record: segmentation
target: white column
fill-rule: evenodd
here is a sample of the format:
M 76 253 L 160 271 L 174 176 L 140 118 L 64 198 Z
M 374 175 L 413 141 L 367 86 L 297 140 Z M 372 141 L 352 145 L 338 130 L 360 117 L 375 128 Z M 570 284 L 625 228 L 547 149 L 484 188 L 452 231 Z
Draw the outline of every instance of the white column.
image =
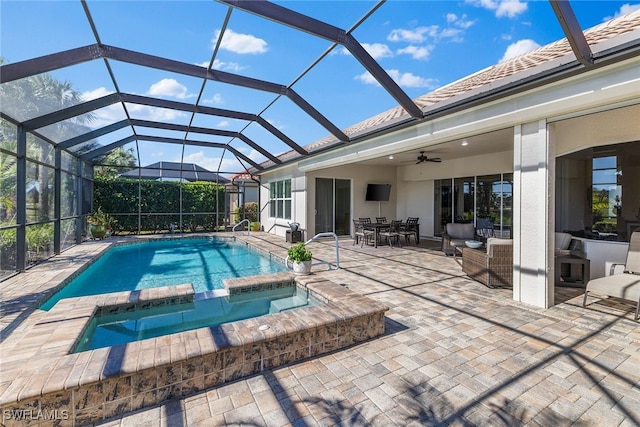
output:
M 546 120 L 516 126 L 514 130 L 514 179 L 513 212 L 514 266 L 514 300 L 544 308 L 550 307 L 554 303 L 553 264 L 552 237 L 554 228 L 554 210 L 553 188 L 555 165 L 555 154 L 547 132 Z

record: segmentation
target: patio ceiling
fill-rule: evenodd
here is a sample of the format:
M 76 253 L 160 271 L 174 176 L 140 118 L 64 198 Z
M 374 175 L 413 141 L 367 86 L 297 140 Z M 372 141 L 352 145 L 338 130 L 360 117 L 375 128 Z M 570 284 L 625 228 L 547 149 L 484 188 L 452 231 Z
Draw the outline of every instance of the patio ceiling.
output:
M 111 46 L 109 39 L 120 40 L 105 23 L 111 15 L 136 13 L 127 2 L 84 1 L 68 17 L 71 31 L 80 32 L 87 43 L 81 46 L 65 46 L 61 51 L 30 56 L 13 63 L 4 63 L 0 68 L 2 117 L 93 164 L 103 164 L 105 154 L 119 147 L 131 149 L 142 167 L 143 151 L 157 156 L 153 160 L 175 161 L 175 158 L 161 158 L 164 146 L 182 145 L 181 161 L 187 163 L 194 149 L 205 148 L 218 152 L 218 168 L 207 168 L 221 174 L 254 173 L 298 160 L 319 151 L 359 141 L 374 134 L 389 131 L 399 124 L 408 125 L 421 122 L 448 111 L 433 112 L 418 102 L 380 64 L 355 36 L 357 29 L 372 20 L 384 19 L 385 1 L 353 3 L 345 14 L 328 13 L 325 20 L 303 13 L 304 5 L 297 3 L 273 3 L 262 1 L 220 0 L 216 2 L 183 3 L 183 15 L 211 13 L 210 33 L 217 33 L 214 49 L 202 42 L 208 63 L 196 65 L 193 58 L 181 57 L 175 48 L 166 57 L 158 54 L 164 51 L 161 40 L 153 51 L 145 52 L 136 49 L 136 37 L 143 38 L 153 27 L 153 16 L 139 16 L 141 29 L 127 28 L 121 30 L 127 35 L 126 46 Z M 342 123 L 328 106 L 344 102 L 344 97 L 328 88 L 307 98 L 301 94 L 314 84 L 311 76 L 316 73 L 339 72 L 328 68 L 328 59 L 340 49 L 354 59 L 362 73 L 368 73 L 388 96 L 385 104 L 365 106 L 367 98 L 350 97 L 351 108 L 363 108 L 364 119 L 390 108 L 402 108 L 402 120 L 392 120 L 377 127 L 345 132 L 353 123 Z M 230 27 L 241 23 L 235 17 L 253 15 L 249 22 L 257 25 L 280 26 L 290 62 L 283 61 L 262 77 L 259 70 L 229 72 L 219 69 L 219 63 L 227 59 L 221 53 L 222 40 L 237 35 Z M 29 110 L 21 107 L 21 99 L 8 97 L 10 86 L 45 72 L 65 77 L 65 70 L 81 71 L 87 79 L 94 79 L 93 87 L 103 89 L 72 105 L 46 106 Z M 551 10 L 538 25 L 559 25 L 569 42 L 579 68 L 586 69 L 594 65 L 594 58 L 569 1 L 550 0 Z M 139 78 L 150 81 L 162 77 L 164 81 L 188 81 L 192 87 L 199 87 L 198 93 L 179 93 L 172 100 L 163 94 L 133 92 L 132 81 Z M 241 89 L 246 96 L 234 100 L 232 107 L 213 106 L 211 100 L 224 84 Z M 459 140 L 427 152 L 444 158 L 465 154 L 459 148 Z M 177 45 L 203 41 L 179 34 L 179 26 L 163 30 L 172 35 Z M 274 126 L 272 116 L 284 101 L 296 114 L 288 113 Z M 419 150 L 398 154 L 395 163 L 401 165 L 414 159 Z M 507 90 L 493 94 L 491 99 L 531 87 L 513 85 Z M 460 109 L 483 100 L 466 99 L 454 107 Z M 416 2 L 396 2 L 393 7 L 417 7 Z M 494 149 L 501 150 L 505 138 L 493 138 Z M 72 7 L 69 3 L 49 2 L 48 7 Z M 294 124 L 307 128 L 304 132 L 293 132 Z M 42 51 L 34 39 L 33 52 Z M 317 144 L 322 138 L 331 143 Z M 63 133 L 58 124 L 65 124 Z M 274 81 L 272 75 L 283 80 Z

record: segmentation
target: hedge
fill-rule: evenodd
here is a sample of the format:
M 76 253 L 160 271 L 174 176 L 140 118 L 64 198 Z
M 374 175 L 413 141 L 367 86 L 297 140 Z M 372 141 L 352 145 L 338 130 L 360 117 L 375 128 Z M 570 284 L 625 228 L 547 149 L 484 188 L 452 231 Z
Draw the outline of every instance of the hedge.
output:
M 192 182 L 182 183 L 169 181 L 133 180 L 121 178 L 103 177 L 96 176 L 94 180 L 94 209 L 100 208 L 105 212 L 114 216 L 117 221 L 117 228 L 112 232 L 127 232 L 134 233 L 138 231 L 138 190 L 140 185 L 141 223 L 141 232 L 156 232 L 169 230 L 171 224 L 175 224 L 177 230 L 179 222 L 180 202 L 180 187 L 182 187 L 182 222 L 184 230 L 193 232 L 198 231 L 212 231 L 224 224 L 225 196 L 225 190 L 223 185 L 207 182 Z

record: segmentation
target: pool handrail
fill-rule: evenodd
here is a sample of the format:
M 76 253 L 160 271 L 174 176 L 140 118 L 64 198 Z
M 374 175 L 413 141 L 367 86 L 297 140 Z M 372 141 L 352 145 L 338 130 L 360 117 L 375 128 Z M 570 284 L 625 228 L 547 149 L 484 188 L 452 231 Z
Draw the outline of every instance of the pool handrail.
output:
M 339 240 L 337 234 L 332 232 L 323 232 L 317 234 L 313 237 L 304 243 L 305 246 L 319 238 L 328 237 L 333 237 L 335 241 L 336 255 L 335 270 L 340 269 L 339 260 Z M 312 265 L 316 265 L 327 264 L 330 271 L 332 268 L 332 264 L 327 261 L 320 261 L 312 264 Z
M 232 231 L 235 235 L 236 229 L 236 228 L 246 222 L 247 224 L 247 236 L 251 235 L 250 234 L 250 227 L 251 225 L 249 219 L 244 219 L 241 221 L 232 228 Z

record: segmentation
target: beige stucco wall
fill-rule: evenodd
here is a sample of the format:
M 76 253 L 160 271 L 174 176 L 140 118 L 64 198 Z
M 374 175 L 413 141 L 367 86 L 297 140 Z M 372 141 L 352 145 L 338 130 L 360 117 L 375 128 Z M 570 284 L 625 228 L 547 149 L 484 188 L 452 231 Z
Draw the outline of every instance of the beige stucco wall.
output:
M 351 181 L 352 218 L 367 217 L 374 218 L 380 214 L 389 218 L 396 218 L 397 213 L 396 206 L 398 202 L 398 188 L 396 176 L 396 168 L 392 167 L 356 165 L 340 166 L 307 173 L 308 189 L 306 219 L 310 232 L 315 230 L 315 178 L 347 179 Z M 365 202 L 365 196 L 367 183 L 392 184 L 389 202 Z

